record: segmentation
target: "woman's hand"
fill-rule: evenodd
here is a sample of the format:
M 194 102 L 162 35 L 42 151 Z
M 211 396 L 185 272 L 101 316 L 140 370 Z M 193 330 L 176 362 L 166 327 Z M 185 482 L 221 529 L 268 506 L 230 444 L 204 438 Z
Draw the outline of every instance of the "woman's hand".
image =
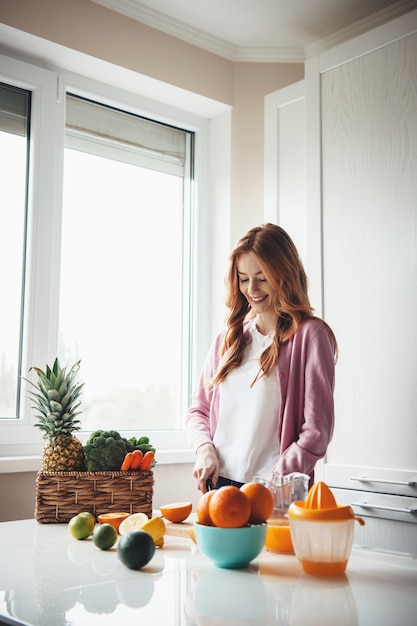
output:
M 218 477 L 219 465 L 218 460 L 213 443 L 205 443 L 198 447 L 196 452 L 197 458 L 194 469 L 193 475 L 197 480 L 197 488 L 204 494 L 207 490 L 207 480 L 211 479 L 213 487 L 216 485 Z

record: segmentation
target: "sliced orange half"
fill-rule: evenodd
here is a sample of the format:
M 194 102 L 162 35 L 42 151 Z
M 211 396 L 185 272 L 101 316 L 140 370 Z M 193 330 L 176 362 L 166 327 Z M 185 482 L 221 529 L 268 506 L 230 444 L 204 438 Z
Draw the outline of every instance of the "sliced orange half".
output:
M 101 525 L 106 523 L 112 525 L 118 532 L 121 524 L 130 514 L 126 512 L 109 512 L 111 513 L 102 514 L 98 515 L 98 521 Z
M 187 501 L 188 502 L 178 502 L 164 505 L 160 507 L 160 511 L 163 516 L 169 521 L 175 523 L 181 523 L 191 514 L 192 510 L 192 503 Z

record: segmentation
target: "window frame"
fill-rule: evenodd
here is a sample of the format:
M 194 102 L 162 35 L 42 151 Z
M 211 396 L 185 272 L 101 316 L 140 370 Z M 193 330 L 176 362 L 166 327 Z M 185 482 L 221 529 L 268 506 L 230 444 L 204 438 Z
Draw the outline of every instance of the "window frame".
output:
M 24 377 L 32 364 L 40 365 L 50 361 L 56 356 L 58 329 L 60 238 L 65 134 L 65 94 L 68 92 L 193 132 L 195 136 L 194 148 L 195 192 L 191 202 L 196 203 L 194 252 L 199 251 L 193 272 L 193 298 L 190 304 L 194 312 L 193 326 L 190 330 L 194 337 L 199 337 L 199 346 L 193 345 L 191 349 L 193 367 L 189 374 L 193 386 L 202 364 L 202 355 L 206 352 L 210 338 L 208 315 L 204 312 L 207 307 L 207 290 L 197 287 L 209 283 L 209 264 L 205 253 L 209 248 L 208 213 L 206 209 L 205 190 L 201 173 L 207 171 L 206 160 L 208 137 L 208 119 L 155 102 L 131 92 L 64 70 L 55 72 L 0 54 L 1 67 L 0 80 L 32 91 L 32 106 L 28 214 L 28 228 L 24 333 L 22 369 Z M 0 459 L 14 457 L 39 459 L 44 442 L 34 425 L 35 419 L 22 384 L 20 419 L 0 419 Z M 187 445 L 185 429 L 146 432 L 162 455 L 162 462 L 186 462 L 194 459 L 194 454 Z M 89 432 L 81 432 L 79 437 L 85 441 Z M 125 437 L 138 433 L 123 431 Z

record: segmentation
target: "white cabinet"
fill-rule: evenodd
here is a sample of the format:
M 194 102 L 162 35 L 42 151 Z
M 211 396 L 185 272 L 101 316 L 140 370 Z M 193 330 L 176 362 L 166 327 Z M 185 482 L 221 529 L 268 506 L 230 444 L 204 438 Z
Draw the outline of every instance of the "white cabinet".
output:
M 402 484 L 404 476 L 417 477 L 417 11 L 307 61 L 305 84 L 306 163 L 306 228 L 307 270 L 313 285 L 313 303 L 333 328 L 339 342 L 340 354 L 336 372 L 336 427 L 323 469 L 323 477 L 342 501 L 356 502 L 355 512 L 368 517 L 366 542 L 376 541 L 379 547 L 417 553 L 417 484 Z M 369 481 L 346 481 L 346 475 L 369 476 Z
M 338 424 L 328 458 L 329 462 L 356 463 L 395 468 L 417 468 L 417 238 L 417 32 L 321 73 L 322 147 L 323 290 L 325 315 L 335 330 L 340 346 L 336 393 Z

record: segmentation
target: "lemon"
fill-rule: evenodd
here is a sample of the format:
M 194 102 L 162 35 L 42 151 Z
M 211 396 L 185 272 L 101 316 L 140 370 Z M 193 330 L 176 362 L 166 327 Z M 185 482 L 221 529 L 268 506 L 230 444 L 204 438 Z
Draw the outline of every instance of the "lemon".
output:
M 148 516 L 144 513 L 138 512 L 140 513 L 134 513 L 125 518 L 121 523 L 118 530 L 120 535 L 123 535 L 132 530 L 137 529 L 141 529 L 142 525 L 148 521 Z
M 129 568 L 137 570 L 144 566 L 153 558 L 155 551 L 155 547 L 154 542 L 149 533 L 139 529 L 135 529 L 128 532 L 120 537 L 117 547 L 117 554 L 121 562 Z
M 116 542 L 118 537 L 117 530 L 111 524 L 106 523 L 100 524 L 95 529 L 93 535 L 93 541 L 96 546 L 97 547 L 102 550 L 107 550 L 114 546 Z
M 166 531 L 166 527 L 164 522 L 162 518 L 157 516 L 150 519 L 142 525 L 141 530 L 148 532 L 151 536 L 154 542 L 155 543 L 159 542 L 164 536 Z
M 158 516 L 149 519 L 147 515 L 139 512 L 140 513 L 135 513 L 124 519 L 119 526 L 119 534 L 122 536 L 133 530 L 143 530 L 150 534 L 154 542 L 157 547 L 162 547 L 164 543 L 163 539 L 166 531 L 166 527 L 162 517 Z

